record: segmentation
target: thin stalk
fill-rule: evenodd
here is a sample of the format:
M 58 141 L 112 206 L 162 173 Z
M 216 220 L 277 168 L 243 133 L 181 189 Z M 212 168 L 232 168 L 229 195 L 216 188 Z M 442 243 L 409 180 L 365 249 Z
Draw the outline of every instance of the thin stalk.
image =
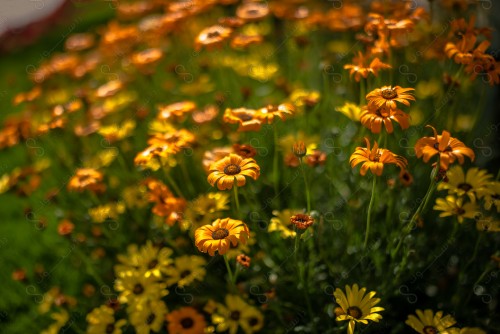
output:
M 239 203 L 238 188 L 236 184 L 234 184 L 233 189 L 233 190 L 235 201 L 236 214 L 239 218 L 240 214 L 240 207 Z
M 278 135 L 277 128 L 275 123 L 273 123 L 273 131 L 274 143 L 273 164 L 273 175 L 274 187 L 275 195 L 277 196 L 279 192 L 279 181 L 278 160 Z
M 483 236 L 484 233 L 479 232 L 479 234 L 476 240 L 472 256 L 464 267 L 463 272 L 465 273 L 466 271 L 469 267 L 474 261 L 477 255 L 479 247 L 481 243 Z
M 183 198 L 185 198 L 185 197 L 175 181 L 170 174 L 169 171 L 166 170 L 166 168 L 164 168 L 164 173 L 167 180 L 170 186 L 173 188 L 177 195 Z
M 391 254 L 391 257 L 394 259 L 402 245 L 404 238 L 410 233 L 413 228 L 414 224 L 418 218 L 424 212 L 424 207 L 426 207 L 429 200 L 432 196 L 433 193 L 436 188 L 436 182 L 437 184 L 436 178 L 437 172 L 439 168 L 439 158 L 437 164 L 431 175 L 431 182 L 425 195 L 419 206 L 413 215 L 410 221 L 407 225 L 402 231 L 400 236 L 399 241 L 396 247 Z
M 310 192 L 309 185 L 304 168 L 304 163 L 303 165 L 302 157 L 299 158 L 300 166 L 305 185 L 306 197 L 307 210 L 307 214 L 310 214 L 311 210 L 311 197 Z
M 233 274 L 226 255 L 223 255 L 223 256 L 228 273 L 230 283 L 233 289 L 236 290 L 235 282 Z
M 376 189 L 376 182 L 377 178 L 375 174 L 373 177 L 372 190 L 371 197 L 368 209 L 367 217 L 366 230 L 365 235 L 364 244 L 363 248 L 366 249 L 367 248 L 368 240 L 370 229 L 372 210 L 374 201 L 376 194 L 375 187 Z

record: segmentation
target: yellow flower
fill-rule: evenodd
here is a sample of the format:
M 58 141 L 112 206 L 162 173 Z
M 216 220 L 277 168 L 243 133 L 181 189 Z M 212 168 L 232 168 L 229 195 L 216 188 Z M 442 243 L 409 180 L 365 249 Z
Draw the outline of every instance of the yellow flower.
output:
M 343 106 L 335 108 L 336 111 L 341 113 L 343 114 L 350 119 L 354 121 L 359 121 L 361 116 L 362 110 L 359 105 L 353 103 L 347 102 L 343 105 Z
M 86 317 L 88 325 L 87 330 L 87 334 L 100 334 L 104 333 L 115 334 L 121 334 L 122 332 L 121 328 L 126 324 L 126 320 L 122 319 L 115 322 L 114 311 L 112 308 L 106 305 L 103 305 L 99 307 L 92 310 Z
M 153 276 L 158 278 L 162 277 L 161 272 L 166 271 L 169 266 L 171 266 L 172 262 L 171 256 L 173 252 L 170 248 L 161 248 L 154 246 L 149 239 L 146 244 L 139 249 L 138 249 L 137 245 L 128 245 L 127 254 L 121 254 L 117 256 L 120 263 L 115 266 L 115 272 L 117 276 L 121 276 L 122 273 L 138 270 L 139 272 L 143 273 L 145 277 Z
M 229 194 L 224 192 L 215 192 L 198 196 L 197 198 L 189 203 L 186 211 L 185 211 L 182 223 L 182 227 L 186 230 L 192 227 L 197 228 L 203 225 L 207 225 L 215 218 L 214 214 L 221 211 L 229 210 Z
M 165 273 L 169 276 L 166 280 L 167 285 L 170 286 L 176 284 L 180 287 L 188 286 L 196 280 L 203 281 L 206 274 L 205 265 L 206 267 L 206 260 L 200 256 L 190 255 L 185 255 L 177 257 L 174 261 L 174 265 L 166 270 Z
M 481 170 L 475 167 L 469 169 L 465 175 L 461 166 L 457 165 L 449 169 L 446 174 L 448 181 L 439 183 L 438 190 L 446 189 L 450 195 L 456 194 L 459 197 L 467 195 L 471 202 L 473 202 L 489 193 L 488 185 L 493 175 L 488 174 L 486 170 Z
M 113 124 L 106 126 L 101 126 L 97 132 L 105 138 L 110 143 L 116 142 L 132 135 L 135 128 L 136 124 L 134 120 L 126 120 L 121 124 Z
M 115 290 L 120 293 L 118 299 L 120 303 L 126 303 L 134 307 L 143 305 L 149 301 L 156 300 L 168 294 L 165 284 L 158 282 L 156 277 L 152 276 L 145 277 L 142 272 L 134 271 L 128 271 L 121 274 L 115 281 Z
M 51 313 L 51 318 L 56 321 L 50 325 L 47 329 L 40 332 L 42 334 L 56 334 L 60 333 L 60 329 L 67 323 L 69 319 L 69 315 L 67 311 L 63 309 L 58 313 Z
M 125 205 L 121 202 L 114 203 L 110 203 L 93 208 L 89 208 L 88 212 L 91 217 L 93 222 L 98 223 L 102 223 L 109 219 L 114 220 L 118 219 L 121 214 L 125 211 Z
M 455 319 L 451 316 L 447 315 L 443 317 L 443 311 L 438 311 L 435 315 L 432 310 L 428 309 L 422 312 L 421 310 L 416 310 L 417 317 L 413 315 L 409 315 L 405 323 L 411 327 L 416 331 L 421 334 L 459 334 L 459 329 L 455 327 L 451 327 L 456 323 Z
M 476 218 L 476 226 L 477 230 L 481 231 L 490 232 L 500 232 L 500 221 L 496 220 L 495 221 L 493 217 L 486 217 L 482 218 Z
M 338 288 L 334 291 L 334 296 L 341 309 L 337 314 L 336 321 L 349 321 L 348 328 L 348 334 L 353 334 L 356 322 L 357 322 L 367 325 L 369 320 L 377 322 L 383 317 L 378 313 L 385 309 L 376 305 L 380 302 L 380 298 L 374 298 L 376 292 L 372 291 L 365 295 L 366 291 L 366 288 L 359 289 L 358 285 L 354 284 L 351 288 L 347 284 L 345 288 L 346 293 Z
M 195 243 L 200 252 L 208 252 L 210 256 L 214 256 L 216 250 L 220 255 L 224 255 L 229 249 L 230 245 L 235 246 L 240 242 L 246 243 L 250 233 L 246 224 L 242 221 L 229 218 L 215 220 L 211 225 L 206 225 L 199 228 L 195 231 Z
M 268 232 L 272 232 L 276 231 L 280 233 L 282 238 L 288 238 L 295 237 L 296 233 L 292 228 L 292 223 L 291 225 L 290 217 L 303 211 L 296 209 L 295 210 L 291 209 L 286 209 L 282 211 L 275 210 L 272 212 L 275 217 L 272 218 L 268 227 Z
M 129 314 L 130 322 L 134 327 L 137 334 L 149 334 L 153 331 L 154 332 L 158 332 L 163 327 L 168 310 L 164 302 L 160 300 L 154 299 L 149 302 L 139 307 L 130 308 L 127 310 Z
M 494 205 L 498 211 L 496 212 L 500 212 L 500 182 L 495 181 L 488 184 L 487 187 L 489 191 L 489 192 L 485 197 L 485 202 L 484 206 L 486 210 L 491 210 Z
M 217 332 L 229 331 L 230 334 L 236 334 L 240 326 L 246 334 L 250 334 L 260 330 L 263 326 L 263 316 L 257 309 L 247 304 L 241 297 L 234 295 L 227 295 L 225 299 L 225 305 L 218 304 L 216 312 L 212 316 L 212 321 L 216 328 Z
M 439 211 L 443 211 L 439 216 L 441 217 L 456 216 L 459 223 L 463 222 L 464 218 L 468 218 L 472 219 L 476 217 L 479 212 L 477 207 L 475 203 L 469 202 L 464 202 L 464 198 L 457 198 L 453 196 L 447 196 L 445 199 L 441 198 L 436 199 L 436 204 L 433 209 Z

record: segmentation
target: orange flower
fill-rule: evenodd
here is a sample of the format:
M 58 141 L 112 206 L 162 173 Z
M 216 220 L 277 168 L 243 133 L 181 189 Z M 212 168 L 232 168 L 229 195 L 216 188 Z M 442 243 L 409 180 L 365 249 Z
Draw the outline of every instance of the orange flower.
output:
M 456 63 L 461 64 L 470 64 L 474 60 L 474 56 L 477 57 L 485 52 L 488 47 L 489 47 L 490 43 L 489 41 L 483 41 L 474 49 L 475 44 L 477 40 L 477 37 L 472 35 L 465 35 L 459 42 L 455 43 L 447 43 L 444 50 L 448 58 L 453 59 Z
M 180 220 L 182 216 L 182 214 L 186 207 L 186 201 L 182 198 L 176 198 L 167 186 L 160 181 L 153 179 L 149 179 L 145 181 L 149 192 L 149 196 L 148 200 L 155 203 L 155 205 L 152 209 L 153 214 L 161 217 L 165 217 L 165 223 L 171 226 L 176 222 Z
M 353 58 L 353 64 L 348 64 L 344 65 L 344 69 L 350 70 L 350 77 L 354 76 L 355 81 L 358 82 L 362 79 L 360 77 L 367 78 L 370 73 L 377 77 L 379 69 L 388 69 L 393 67 L 380 61 L 378 57 L 374 58 L 367 67 L 365 64 L 369 56 L 365 56 L 359 51 L 357 56 Z
M 379 108 L 383 107 L 391 109 L 396 109 L 396 101 L 408 106 L 410 105 L 409 99 L 415 101 L 415 98 L 410 93 L 406 93 L 415 89 L 411 88 L 403 88 L 399 86 L 392 87 L 390 86 L 384 86 L 374 90 L 366 95 L 366 99 L 368 100 L 368 105 L 373 106 Z
M 223 255 L 229 250 L 230 246 L 236 247 L 240 241 L 244 244 L 246 244 L 250 234 L 249 230 L 246 224 L 242 221 L 229 218 L 215 220 L 211 225 L 205 225 L 199 228 L 195 232 L 195 244 L 200 252 L 208 252 L 209 256 L 214 256 L 216 250 L 219 255 Z
M 70 179 L 67 187 L 69 191 L 74 191 L 81 192 L 86 189 L 88 189 L 95 192 L 102 191 L 106 188 L 101 182 L 103 181 L 103 174 L 99 171 L 95 169 L 91 168 L 83 168 L 76 170 L 75 175 Z
M 256 149 L 251 145 L 243 144 L 233 144 L 232 148 L 235 153 L 244 158 L 253 158 L 257 153 Z
M 191 113 L 196 110 L 197 107 L 195 103 L 191 101 L 183 101 L 167 105 L 163 105 L 158 107 L 159 111 L 157 118 L 161 120 L 166 120 L 172 118 L 176 120 L 182 120 L 187 113 Z
M 140 71 L 145 74 L 151 74 L 154 72 L 155 66 L 163 57 L 163 53 L 161 49 L 155 48 L 151 48 L 132 54 L 130 58 L 131 63 Z
M 244 254 L 240 254 L 236 257 L 236 261 L 242 266 L 246 268 L 249 268 L 251 262 L 251 258 L 248 256 Z
M 247 2 L 240 5 L 236 10 L 236 15 L 237 17 L 246 21 L 254 21 L 261 20 L 269 14 L 269 8 L 267 3 L 251 2 Z
M 150 145 L 144 150 L 138 153 L 134 159 L 134 164 L 140 166 L 148 166 L 153 158 L 157 157 L 166 158 L 170 154 L 175 154 L 179 152 L 180 148 L 173 144 L 168 145 Z
M 208 176 L 208 182 L 214 187 L 216 183 L 219 190 L 232 189 L 234 182 L 236 181 L 238 187 L 244 186 L 246 182 L 245 176 L 252 177 L 255 181 L 260 175 L 260 168 L 254 159 L 250 158 L 243 159 L 241 156 L 232 153 L 222 159 L 212 164 L 210 168 L 210 173 Z
M 203 315 L 199 313 L 192 307 L 184 307 L 173 311 L 166 316 L 168 323 L 167 330 L 168 328 L 168 333 L 175 334 L 197 334 L 204 333 L 205 327 L 207 325 Z
M 388 134 L 393 132 L 393 126 L 392 121 L 399 123 L 402 129 L 406 129 L 410 126 L 409 121 L 410 116 L 398 109 L 388 109 L 383 107 L 379 108 L 370 105 L 362 108 L 363 111 L 361 115 L 360 120 L 363 126 L 369 129 L 373 133 L 377 134 L 381 132 L 382 125 L 383 123 Z
M 245 48 L 249 46 L 254 44 L 258 44 L 262 43 L 263 39 L 263 37 L 259 35 L 237 35 L 232 39 L 230 43 L 231 47 L 237 49 L 241 48 Z
M 297 214 L 295 215 L 290 217 L 290 220 L 291 224 L 295 225 L 297 229 L 302 230 L 304 230 L 311 226 L 314 222 L 314 218 L 310 216 L 305 214 Z
M 355 151 L 350 158 L 350 164 L 352 168 L 363 162 L 360 172 L 360 174 L 364 176 L 369 168 L 372 173 L 378 176 L 381 176 L 385 164 L 394 164 L 403 170 L 407 165 L 407 160 L 404 158 L 394 154 L 390 150 L 379 148 L 376 142 L 371 150 L 370 143 L 367 138 L 364 138 L 367 146 L 367 148 L 357 147 Z
M 65 47 L 66 51 L 82 51 L 88 49 L 94 45 L 95 40 L 93 35 L 89 33 L 80 33 L 76 34 L 71 34 L 65 42 Z
M 285 121 L 285 116 L 295 114 L 295 108 L 293 105 L 286 103 L 278 105 L 267 105 L 266 107 L 258 109 L 255 115 L 256 118 L 261 121 L 270 124 L 273 122 L 275 117 L 281 118 L 280 119 Z
M 238 131 L 259 131 L 261 127 L 262 121 L 256 118 L 256 111 L 252 109 L 240 108 L 235 109 L 227 108 L 224 113 L 223 117 L 223 121 L 227 123 L 235 124 L 239 124 Z
M 321 165 L 321 166 L 325 165 L 327 156 L 326 153 L 319 150 L 313 150 L 312 153 L 306 156 L 306 162 L 309 166 L 314 167 Z
M 423 161 L 427 163 L 430 159 L 430 158 L 439 153 L 440 168 L 446 170 L 448 169 L 449 164 L 454 162 L 457 158 L 460 164 L 464 164 L 464 155 L 469 157 L 473 161 L 475 157 L 473 150 L 465 146 L 465 144 L 457 139 L 452 137 L 448 131 L 443 130 L 442 135 L 437 135 L 436 129 L 430 125 L 426 125 L 432 129 L 434 133 L 434 137 L 425 137 L 421 138 L 416 142 L 415 147 L 416 154 L 418 158 L 423 157 Z
M 196 138 L 194 134 L 189 131 L 184 129 L 180 129 L 175 131 L 161 134 L 156 134 L 151 137 L 148 141 L 148 145 L 155 147 L 172 147 L 172 152 L 176 153 L 182 149 L 189 147 L 194 143 Z
M 218 46 L 225 40 L 229 38 L 233 31 L 231 28 L 224 27 L 219 25 L 216 25 L 203 29 L 196 38 L 195 43 L 195 48 L 198 52 L 204 46 L 209 47 Z

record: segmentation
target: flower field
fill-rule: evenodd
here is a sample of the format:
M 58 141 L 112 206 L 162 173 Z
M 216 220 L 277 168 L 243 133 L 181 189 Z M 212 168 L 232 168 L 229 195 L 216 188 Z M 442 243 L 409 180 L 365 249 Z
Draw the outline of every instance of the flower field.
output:
M 0 333 L 87 333 L 91 334 L 208 333 L 377 333 L 466 334 L 499 333 L 500 202 L 498 85 L 500 81 L 497 4 L 487 1 L 334 1 L 143 0 L 139 1 L 71 1 L 65 20 L 34 44 L 0 55 L 0 213 L 0 253 L 2 293 L 0 300 Z

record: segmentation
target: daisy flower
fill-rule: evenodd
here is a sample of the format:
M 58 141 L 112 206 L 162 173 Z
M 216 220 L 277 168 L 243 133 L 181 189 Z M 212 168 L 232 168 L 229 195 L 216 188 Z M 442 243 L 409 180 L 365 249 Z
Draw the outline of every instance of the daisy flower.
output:
M 459 333 L 459 329 L 455 327 L 452 327 L 456 322 L 454 318 L 449 315 L 443 316 L 443 312 L 439 311 L 435 313 L 432 310 L 428 309 L 423 311 L 417 309 L 416 312 L 417 316 L 413 315 L 409 315 L 405 323 L 411 327 L 416 331 L 421 334 L 455 334 Z
M 346 285 L 345 292 L 338 288 L 334 291 L 334 296 L 341 309 L 337 311 L 336 321 L 349 321 L 348 328 L 348 334 L 353 334 L 356 323 L 368 324 L 368 320 L 377 322 L 383 317 L 378 313 L 385 309 L 376 305 L 380 302 L 380 298 L 374 298 L 376 292 L 372 291 L 366 294 L 366 288 L 359 289 L 358 285 L 355 284 L 351 287 Z
M 408 106 L 410 105 L 410 100 L 416 101 L 415 100 L 414 96 L 409 92 L 414 90 L 414 88 L 403 88 L 399 86 L 391 87 L 393 86 L 384 86 L 374 90 L 366 95 L 367 100 L 369 105 L 378 108 L 384 107 L 390 109 L 396 109 L 396 102 L 398 102 Z
M 216 250 L 220 255 L 224 255 L 229 250 L 230 246 L 234 247 L 238 245 L 238 242 L 246 243 L 250 233 L 246 224 L 242 221 L 229 218 L 215 220 L 211 225 L 206 225 L 199 228 L 195 231 L 195 244 L 200 252 L 208 252 L 210 256 L 214 256 Z
M 245 176 L 252 177 L 255 181 L 260 175 L 260 168 L 254 159 L 250 158 L 243 159 L 241 156 L 234 154 L 229 154 L 229 155 L 211 165 L 208 177 L 208 182 L 213 186 L 217 185 L 218 189 L 221 190 L 231 189 L 236 181 L 238 187 L 244 186 L 246 182 Z

